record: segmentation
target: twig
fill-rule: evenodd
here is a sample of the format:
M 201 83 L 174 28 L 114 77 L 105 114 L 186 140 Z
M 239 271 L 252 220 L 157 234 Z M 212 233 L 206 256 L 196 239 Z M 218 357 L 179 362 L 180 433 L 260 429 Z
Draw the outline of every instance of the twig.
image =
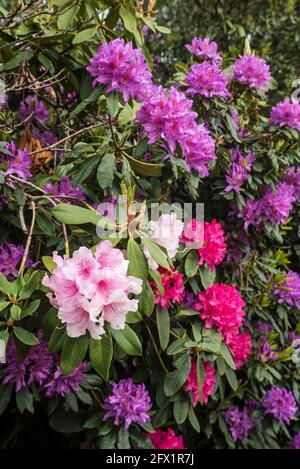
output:
M 152 342 L 156 353 L 159 360 L 165 372 L 168 373 L 168 370 L 165 365 L 162 359 L 156 344 L 150 328 L 146 322 L 146 327 Z
M 22 229 L 25 234 L 29 233 L 28 232 L 24 217 L 24 208 L 25 207 L 21 206 L 19 208 L 19 218 L 21 226 Z
M 19 271 L 19 275 L 21 275 L 23 273 L 26 263 L 29 253 L 29 251 L 32 239 L 33 231 L 35 223 L 35 217 L 36 213 L 35 208 L 36 208 L 35 203 L 34 201 L 31 201 L 32 213 L 32 217 L 30 229 L 28 235 L 24 253 Z

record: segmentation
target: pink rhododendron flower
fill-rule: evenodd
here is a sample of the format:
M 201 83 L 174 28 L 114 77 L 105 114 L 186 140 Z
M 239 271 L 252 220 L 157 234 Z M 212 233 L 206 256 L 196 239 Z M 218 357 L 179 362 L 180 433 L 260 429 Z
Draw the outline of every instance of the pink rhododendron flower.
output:
M 205 327 L 210 328 L 216 326 L 218 331 L 221 333 L 225 341 L 232 335 L 234 335 L 242 324 L 243 317 L 245 316 L 245 312 L 243 310 L 245 303 L 235 285 L 217 284 L 209 286 L 205 292 L 198 292 L 198 303 L 193 307 L 196 309 L 201 311 L 200 314 L 201 319 L 205 320 Z
M 147 435 L 151 441 L 152 444 L 155 449 L 184 449 L 183 439 L 182 435 L 178 436 L 175 433 L 173 429 L 169 427 L 166 432 L 161 429 L 156 429 L 154 433 L 148 433 Z
M 106 91 L 108 94 L 115 90 L 122 92 L 123 98 L 127 102 L 130 96 L 142 102 L 150 93 L 153 86 L 152 81 L 152 75 L 140 49 L 133 49 L 131 42 L 125 43 L 123 39 L 118 38 L 106 44 L 101 45 L 96 55 L 91 60 L 87 69 L 94 79 L 94 84 L 97 83 L 108 85 Z
M 216 96 L 226 98 L 230 96 L 230 92 L 228 91 L 227 86 L 229 81 L 228 77 L 224 74 L 217 64 L 206 61 L 200 64 L 194 64 L 191 68 L 187 75 L 185 80 L 188 85 L 187 93 L 194 95 L 200 95 L 209 98 Z
M 200 221 L 195 218 L 192 219 L 185 223 L 180 242 L 184 244 L 188 247 L 193 247 L 198 248 L 203 245 L 204 239 L 204 223 Z
M 265 61 L 259 57 L 254 55 L 246 55 L 241 57 L 236 60 L 232 67 L 233 73 L 233 79 L 251 87 L 259 89 L 265 91 L 269 86 L 271 77 L 270 72 L 269 66 Z
M 202 265 L 205 261 L 212 272 L 217 264 L 221 263 L 225 256 L 226 251 L 226 247 L 224 232 L 220 224 L 215 219 L 211 222 L 205 222 L 204 227 L 204 243 L 202 247 L 198 249 L 198 251 L 200 258 L 199 264 Z
M 246 362 L 251 352 L 252 346 L 252 340 L 250 334 L 246 331 L 243 333 L 238 332 L 234 334 L 228 335 L 226 339 L 226 343 L 230 348 L 233 355 L 233 359 L 237 369 L 241 368 Z
M 191 44 L 185 46 L 189 52 L 199 58 L 208 59 L 214 63 L 221 64 L 222 60 L 221 56 L 217 52 L 217 43 L 212 41 L 207 37 L 203 39 L 194 37 Z
M 215 371 L 212 365 L 208 362 L 203 362 L 205 373 L 205 377 L 204 381 L 202 385 L 202 399 L 204 403 L 208 403 L 208 398 L 213 392 L 216 381 L 215 375 Z M 197 361 L 193 357 L 191 365 L 191 369 L 186 381 L 185 388 L 186 391 L 191 391 L 193 394 L 193 406 L 196 406 L 200 400 L 199 390 L 198 386 L 197 375 Z
M 183 282 L 183 275 L 175 271 L 175 269 L 170 272 L 166 269 L 159 267 L 158 271 L 161 273 L 162 279 L 162 285 L 164 289 L 164 295 L 162 296 L 160 295 L 155 282 L 151 282 L 151 285 L 156 296 L 155 303 L 159 303 L 164 309 L 168 309 L 172 303 L 181 303 L 183 300 L 184 287 Z
M 208 176 L 209 173 L 207 168 L 210 163 L 216 159 L 215 154 L 215 143 L 208 130 L 204 124 L 196 124 L 192 126 L 180 137 L 179 142 L 183 152 L 183 157 L 187 165 L 190 170 L 195 169 L 203 177 Z
M 272 109 L 270 117 L 270 124 L 272 124 L 281 127 L 285 126 L 293 128 L 300 132 L 300 104 L 297 102 L 289 101 L 289 99 L 285 99 L 284 101 L 276 104 Z
M 79 337 L 89 331 L 93 339 L 99 339 L 104 332 L 104 321 L 108 321 L 113 329 L 124 329 L 127 311 L 137 311 L 138 300 L 128 298 L 129 293 L 141 293 L 142 280 L 127 275 L 128 263 L 119 249 L 113 248 L 112 244 L 107 240 L 99 244 L 94 254 L 84 246 L 73 253 L 73 258 L 61 257 L 54 251 L 52 260 L 58 265 L 50 277 L 45 276 L 43 284 L 51 289 L 53 293 L 48 294 L 51 304 L 58 308 L 58 316 L 62 322 L 67 324 L 67 332 L 70 337 Z

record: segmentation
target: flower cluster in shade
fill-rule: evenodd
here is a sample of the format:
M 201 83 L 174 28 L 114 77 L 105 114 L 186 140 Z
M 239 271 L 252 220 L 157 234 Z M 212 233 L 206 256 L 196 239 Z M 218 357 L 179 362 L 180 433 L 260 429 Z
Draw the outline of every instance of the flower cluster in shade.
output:
M 125 319 L 128 311 L 137 311 L 138 303 L 137 299 L 129 299 L 128 295 L 131 293 L 140 294 L 142 286 L 142 281 L 134 277 L 127 275 L 128 263 L 120 249 L 113 248 L 110 242 L 106 240 L 98 245 L 94 253 L 86 247 L 82 247 L 75 251 L 71 258 L 61 257 L 54 251 L 53 260 L 57 266 L 50 277 L 45 276 L 42 283 L 53 291 L 48 296 L 51 304 L 58 309 L 58 317 L 67 326 L 67 334 L 71 337 L 79 337 L 88 331 L 93 339 L 100 339 L 104 331 L 104 321 L 108 322 L 113 329 L 121 329 L 125 327 Z
M 208 403 L 208 397 L 213 393 L 216 382 L 215 371 L 212 365 L 208 362 L 203 361 L 203 365 L 205 373 L 205 377 L 202 386 L 202 399 L 203 403 Z M 196 406 L 200 400 L 200 396 L 197 377 L 197 360 L 193 357 L 191 364 L 191 368 L 185 384 L 185 390 L 192 393 L 193 397 L 193 406 Z
M 285 277 L 284 281 L 277 285 L 274 290 L 274 294 L 278 295 L 278 304 L 285 303 L 298 309 L 300 309 L 300 279 L 299 275 L 295 272 L 291 270 L 289 270 Z
M 206 291 L 198 293 L 198 302 L 194 308 L 200 311 L 200 316 L 205 322 L 205 327 L 208 328 L 216 327 L 221 334 L 224 341 L 231 349 L 236 367 L 239 368 L 245 363 L 251 352 L 252 344 L 251 337 L 247 331 L 239 332 L 245 315 L 244 309 L 245 303 L 235 285 L 217 284 L 217 283 L 208 287 Z
M 240 192 L 240 188 L 243 183 L 247 180 L 253 164 L 255 159 L 255 154 L 251 152 L 245 157 L 238 148 L 236 148 L 231 150 L 231 162 L 230 167 L 226 175 L 226 179 L 227 185 L 224 192 L 227 192 L 232 190 L 237 193 Z
M 49 118 L 49 111 L 45 106 L 43 102 L 38 99 L 37 95 L 32 94 L 27 96 L 24 100 L 21 101 L 19 111 L 19 119 L 22 121 L 29 119 L 26 121 L 26 125 L 30 125 L 32 116 L 38 123 L 43 125 L 46 124 Z
M 79 186 L 74 187 L 69 177 L 70 176 L 63 176 L 59 182 L 55 183 L 49 182 L 45 184 L 44 189 L 47 192 L 56 196 L 59 196 L 59 200 L 62 204 L 62 202 L 67 202 L 75 204 L 80 204 L 86 201 L 85 191 Z
M 157 429 L 152 433 L 148 433 L 147 435 L 155 449 L 171 449 L 175 450 L 184 449 L 183 439 L 182 435 L 177 436 L 172 428 L 169 427 L 166 431 L 161 429 Z
M 4 148 L 5 152 L 0 149 L 0 168 L 3 173 L 4 177 L 8 177 L 12 175 L 20 178 L 24 180 L 28 180 L 32 175 L 30 171 L 31 164 L 31 160 L 27 149 L 17 149 L 14 143 L 11 142 L 6 144 Z M 9 181 L 9 185 L 12 185 L 11 181 Z
M 238 441 L 238 440 L 242 441 L 247 438 L 254 425 L 254 421 L 252 416 L 247 405 L 241 410 L 236 406 L 232 405 L 225 411 L 224 415 L 225 421 L 227 425 L 231 435 L 234 441 Z
M 214 141 L 204 124 L 197 124 L 196 121 L 197 114 L 192 111 L 192 101 L 186 98 L 184 94 L 173 87 L 167 91 L 160 87 L 152 95 L 143 105 L 136 115 L 138 121 L 142 126 L 147 135 L 149 143 L 152 144 L 156 142 L 160 139 L 166 141 L 171 152 L 174 153 L 178 142 L 182 150 L 182 154 L 189 168 L 197 170 L 202 176 L 207 176 L 208 172 L 207 165 L 215 159 L 214 153 L 215 147 Z
M 3 275 L 9 279 L 14 277 L 18 277 L 18 271 L 24 254 L 25 248 L 21 245 L 16 245 L 7 241 L 6 243 L 0 244 L 0 271 Z M 27 268 L 37 265 L 27 256 L 26 263 Z
M 233 65 L 232 68 L 233 75 L 232 79 L 252 88 L 264 91 L 268 89 L 270 82 L 271 77 L 270 72 L 269 66 L 264 60 L 257 56 L 253 55 L 244 55 L 236 60 Z
M 215 219 L 210 222 L 205 222 L 203 223 L 196 219 L 192 219 L 185 224 L 182 234 L 181 243 L 185 244 L 188 247 L 198 247 L 199 261 L 199 265 L 206 263 L 211 271 L 213 271 L 216 265 L 220 264 L 224 258 L 226 251 L 226 245 L 224 236 L 224 232 L 220 224 Z
M 118 426 L 122 426 L 127 430 L 131 424 L 135 423 L 143 425 L 150 420 L 150 416 L 149 412 L 152 406 L 150 396 L 144 384 L 134 384 L 132 378 L 127 379 L 123 379 L 113 385 L 111 394 L 107 396 L 102 406 L 105 412 L 103 419 L 105 421 L 111 418 L 114 418 L 114 424 Z
M 262 399 L 262 402 L 264 409 L 265 414 L 268 414 L 272 416 L 281 423 L 290 424 L 294 417 L 298 409 L 296 401 L 293 394 L 290 390 L 277 386 L 272 386 L 265 394 Z
M 94 79 L 94 84 L 99 84 L 106 85 L 106 92 L 110 93 L 116 89 L 121 92 L 126 103 L 130 96 L 138 101 L 142 101 L 150 96 L 152 88 L 152 75 L 140 49 L 133 49 L 131 42 L 125 43 L 123 39 L 118 38 L 106 44 L 101 45 L 96 55 L 91 59 L 87 69 Z
M 278 103 L 272 108 L 270 116 L 270 123 L 279 127 L 283 127 L 286 126 L 300 131 L 300 103 L 291 101 L 288 98 L 283 101 Z
M 164 290 L 163 294 L 160 293 L 157 286 L 155 282 L 150 283 L 153 289 L 155 296 L 155 303 L 161 305 L 164 309 L 168 309 L 172 304 L 180 304 L 183 300 L 183 294 L 185 289 L 183 282 L 183 274 L 177 272 L 174 268 L 170 271 L 162 267 L 158 267 L 158 271 L 161 275 L 161 280 L 162 286 Z
M 50 354 L 47 343 L 42 343 L 43 335 L 40 330 L 38 336 L 40 344 L 31 347 L 23 362 L 19 362 L 16 351 L 15 345 L 12 339 L 9 340 L 6 352 L 6 364 L 1 366 L 3 374 L 2 381 L 3 384 L 14 383 L 17 392 L 24 388 L 34 384 L 38 385 L 40 390 L 49 398 L 60 396 L 62 397 L 72 391 L 78 391 L 80 384 L 84 378 L 84 371 L 87 366 L 85 362 L 81 363 L 74 371 L 67 375 L 63 375 L 59 363 L 59 358 L 57 354 Z
M 292 438 L 291 443 L 290 445 L 291 449 L 300 449 L 300 431 Z
M 264 222 L 268 222 L 274 225 L 285 223 L 293 207 L 293 205 L 296 200 L 294 193 L 295 193 L 294 186 L 284 181 L 280 181 L 274 191 L 270 186 L 265 186 L 264 189 L 263 194 L 260 198 L 256 200 L 249 198 L 246 201 L 244 207 L 240 210 L 235 207 L 233 207 L 232 215 L 235 215 L 243 220 L 246 231 L 251 224 L 258 229 L 262 228 Z
M 208 60 L 214 63 L 219 65 L 222 63 L 222 59 L 218 52 L 218 47 L 216 42 L 210 41 L 209 37 L 203 38 L 205 39 L 195 37 L 192 39 L 192 43 L 185 46 L 188 51 L 199 59 Z

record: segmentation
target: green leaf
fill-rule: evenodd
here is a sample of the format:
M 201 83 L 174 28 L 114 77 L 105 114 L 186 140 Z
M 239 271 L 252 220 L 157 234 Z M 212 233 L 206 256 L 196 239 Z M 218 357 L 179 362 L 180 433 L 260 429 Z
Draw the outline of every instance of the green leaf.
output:
M 64 30 L 70 25 L 71 25 L 79 9 L 79 5 L 75 5 L 69 8 L 69 6 L 63 13 L 58 16 L 57 21 L 57 25 L 59 29 L 63 29 Z
M 200 401 L 202 405 L 203 403 L 203 389 L 202 391 L 204 381 L 205 381 L 206 374 L 202 359 L 200 358 L 202 357 L 198 356 L 197 361 L 197 379 L 199 395 Z
M 170 266 L 168 262 L 166 254 L 162 251 L 162 249 L 149 238 L 141 238 L 141 240 L 144 245 L 148 250 L 152 258 L 161 266 L 165 268 L 170 271 Z
M 225 119 L 226 117 L 227 126 L 232 136 L 235 141 L 240 142 L 240 140 L 237 133 L 236 129 L 235 124 L 232 117 L 228 114 L 226 114 Z
M 180 369 L 166 374 L 164 382 L 164 391 L 167 396 L 171 396 L 175 394 L 184 384 L 190 371 L 191 364 L 191 360 L 189 355 L 187 354 L 185 359 Z
M 143 284 L 142 292 L 140 295 L 138 308 L 139 306 L 139 311 L 143 314 L 149 317 L 150 317 L 153 312 L 155 304 L 155 296 L 153 291 L 148 281 L 144 281 Z
M 127 258 L 129 261 L 128 274 L 146 281 L 148 276 L 147 262 L 143 253 L 139 246 L 133 237 L 130 237 L 127 244 Z
M 28 306 L 21 311 L 21 319 L 22 319 L 27 316 L 34 314 L 40 305 L 41 301 L 42 300 L 38 299 L 33 301 L 28 305 Z
M 97 156 L 87 158 L 83 160 L 81 164 L 76 166 L 75 169 L 76 169 L 76 173 L 72 181 L 74 186 L 76 186 L 85 181 L 89 177 L 96 167 L 99 161 L 99 157 L 96 155 Z
M 118 432 L 117 447 L 119 449 L 130 449 L 131 447 L 129 437 L 129 432 L 122 427 L 120 427 Z
M 60 364 L 62 372 L 66 375 L 70 373 L 82 363 L 84 359 L 89 345 L 90 339 L 91 338 L 87 335 L 76 338 L 72 338 L 67 336 L 65 338 L 61 355 Z
M 51 428 L 58 432 L 62 433 L 69 434 L 80 432 L 84 429 L 84 425 L 86 414 L 87 413 L 82 411 L 76 412 L 70 411 L 66 412 L 62 407 L 59 407 L 50 418 L 49 423 Z
M 54 270 L 55 270 L 57 266 L 55 262 L 53 261 L 52 257 L 48 256 L 43 256 L 42 259 L 42 261 L 47 270 L 52 274 Z
M 213 271 L 209 271 L 211 270 L 207 267 L 204 267 L 202 266 L 199 271 L 200 272 L 200 276 L 203 287 L 206 289 L 211 285 L 214 283 L 215 277 L 215 270 Z
M 175 401 L 173 411 L 175 420 L 177 424 L 182 424 L 186 419 L 188 414 L 189 406 L 187 399 L 181 397 Z
M 161 274 L 157 271 L 150 269 L 149 268 L 149 273 L 152 278 L 154 281 L 158 290 L 159 293 L 162 297 L 164 294 L 164 288 L 162 284 L 162 278 Z
M 24 388 L 20 390 L 20 391 L 16 393 L 16 402 L 18 410 L 22 413 L 26 410 L 27 410 L 31 413 L 35 412 L 34 411 L 33 402 L 33 395 L 29 390 L 28 388 Z
M 121 330 L 111 330 L 113 337 L 117 343 L 122 349 L 126 354 L 134 356 L 142 356 L 142 345 L 139 338 L 135 332 L 127 325 L 125 325 L 125 328 Z
M 81 112 L 91 103 L 97 101 L 99 97 L 103 94 L 104 90 L 104 87 L 102 86 L 97 86 L 90 94 L 87 98 L 86 98 L 72 111 L 71 116 L 75 116 Z
M 192 426 L 195 430 L 196 432 L 200 433 L 200 425 L 196 415 L 192 406 L 190 405 L 188 413 L 188 417 L 190 422 Z
M 123 21 L 125 29 L 130 32 L 134 34 L 136 32 L 137 28 L 137 22 L 136 18 L 128 9 L 123 6 L 121 6 L 119 12 L 120 15 Z
M 109 379 L 109 375 L 110 367 L 113 355 L 113 348 L 112 339 L 110 334 L 104 336 L 99 340 L 90 340 L 89 351 L 91 363 L 96 372 L 107 382 Z
M 170 318 L 168 310 L 162 308 L 158 306 L 157 305 L 156 312 L 157 326 L 160 344 L 163 351 L 165 351 L 168 346 L 169 342 L 170 334 Z
M 44 275 L 44 272 L 37 270 L 35 270 L 32 274 L 29 279 L 21 290 L 18 296 L 22 299 L 26 299 L 31 297 L 34 291 L 38 289 L 41 286 L 41 282 Z
M 189 277 L 194 277 L 196 274 L 199 268 L 199 256 L 196 250 L 193 250 L 189 252 L 185 260 L 185 272 L 188 278 Z
M 10 303 L 10 302 L 4 300 L 0 300 L 0 312 L 6 308 Z
M 8 282 L 5 276 L 4 276 L 2 272 L 0 272 L 0 291 L 6 295 L 8 295 L 9 294 L 11 285 L 10 282 Z
M 116 116 L 118 112 L 119 96 L 117 91 L 112 91 L 107 97 L 107 109 L 111 117 L 115 117 Z
M 225 373 L 227 378 L 228 382 L 233 390 L 236 391 L 238 388 L 238 383 L 235 372 L 230 368 L 227 368 Z
M 114 174 L 116 170 L 116 159 L 114 155 L 112 154 L 107 154 L 102 158 L 97 171 L 97 178 L 99 186 L 101 189 L 105 189 L 110 186 L 111 186 L 114 179 Z
M 51 210 L 52 214 L 56 219 L 62 223 L 69 224 L 73 224 L 77 225 L 91 223 L 95 225 L 99 223 L 103 226 L 114 228 L 116 225 L 106 218 L 98 215 L 96 211 L 69 204 L 58 204 Z
M 63 346 L 66 337 L 65 330 L 65 326 L 64 328 L 61 324 L 58 326 L 56 326 L 51 335 L 49 341 L 49 349 L 51 353 L 56 353 L 62 350 Z
M 128 105 L 126 105 L 122 110 L 119 115 L 118 118 L 118 124 L 121 126 L 125 125 L 135 119 L 135 113 L 133 109 Z
M 20 320 L 21 314 L 21 309 L 19 305 L 13 304 L 10 309 L 10 313 L 12 318 L 17 321 Z
M 222 341 L 220 348 L 220 353 L 221 355 L 229 366 L 233 369 L 235 370 L 236 368 L 235 364 L 232 357 L 229 349 L 227 345 L 223 342 Z
M 28 331 L 20 327 L 14 326 L 13 329 L 14 334 L 17 338 L 21 342 L 27 345 L 32 346 L 39 344 L 39 342 L 35 335 Z
M 142 321 L 142 317 L 140 313 L 137 311 L 133 312 L 131 311 L 126 314 L 126 323 L 129 324 L 134 324 Z
M 76 34 L 72 41 L 72 44 L 77 44 L 81 43 L 90 39 L 96 34 L 97 30 L 97 28 L 95 27 L 91 27 L 93 28 L 90 28 L 83 30 Z

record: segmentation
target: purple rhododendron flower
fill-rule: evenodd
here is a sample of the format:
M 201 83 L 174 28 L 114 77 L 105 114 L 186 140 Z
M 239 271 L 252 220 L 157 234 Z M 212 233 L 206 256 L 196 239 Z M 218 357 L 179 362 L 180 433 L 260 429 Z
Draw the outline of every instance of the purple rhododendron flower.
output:
M 46 124 L 49 118 L 49 112 L 42 101 L 40 101 L 36 95 L 29 95 L 20 103 L 19 116 L 20 120 L 22 121 L 26 120 L 32 113 L 36 121 L 43 125 Z M 30 124 L 30 119 L 26 124 Z
M 270 75 L 269 67 L 265 61 L 259 57 L 254 55 L 246 55 L 241 57 L 236 60 L 232 67 L 233 73 L 233 80 L 238 81 L 244 84 L 257 89 L 265 91 L 269 86 L 271 76 Z
M 297 200 L 300 198 L 300 168 L 292 166 L 287 169 L 287 170 L 284 178 L 286 183 L 294 187 L 294 195 Z
M 291 443 L 290 445 L 292 449 L 300 449 L 300 431 L 292 438 Z
M 53 183 L 49 182 L 43 187 L 47 192 L 52 194 L 61 198 L 69 199 L 69 203 L 79 204 L 86 201 L 86 198 L 84 190 L 78 186 L 77 187 L 73 186 L 69 176 L 65 176 L 57 183 Z
M 237 406 L 230 406 L 226 411 L 224 415 L 226 424 L 227 424 L 232 437 L 234 441 L 243 440 L 247 438 L 254 424 L 253 418 L 249 414 L 249 408 L 244 408 L 243 410 L 239 410 Z
M 123 379 L 113 385 L 112 392 L 105 400 L 103 407 L 105 413 L 103 420 L 105 421 L 112 417 L 114 418 L 114 425 L 123 425 L 126 430 L 133 423 L 144 424 L 150 420 L 149 412 L 152 406 L 151 400 L 148 392 L 144 384 L 135 385 L 130 377 L 129 379 Z
M 91 59 L 87 69 L 94 79 L 94 84 L 102 84 L 107 85 L 106 92 L 110 93 L 115 90 L 121 91 L 124 101 L 128 101 L 129 97 L 132 97 L 138 101 L 143 101 L 145 98 L 150 96 L 153 85 L 152 82 L 152 75 L 140 49 L 133 49 L 131 42 L 125 43 L 123 39 L 118 38 L 107 43 L 101 45 L 96 55 Z
M 59 396 L 63 397 L 70 392 L 79 390 L 79 386 L 84 378 L 84 371 L 87 367 L 87 364 L 84 362 L 80 364 L 77 368 L 67 375 L 64 375 L 61 370 L 58 357 L 55 357 L 55 369 L 49 380 L 44 384 L 44 388 L 47 397 L 51 398 L 55 396 Z
M 216 96 L 226 98 L 230 96 L 227 86 L 229 81 L 228 77 L 224 74 L 217 64 L 206 61 L 200 64 L 193 64 L 185 80 L 188 85 L 187 93 L 194 95 L 200 95 L 209 98 Z
M 217 50 L 217 46 L 216 42 L 210 41 L 211 40 L 207 37 L 203 39 L 201 38 L 194 37 L 191 44 L 185 46 L 188 51 L 192 54 L 199 58 L 208 59 L 215 63 L 220 65 L 222 62 L 222 57 L 218 54 Z
M 284 388 L 277 386 L 272 386 L 266 393 L 263 397 L 262 402 L 265 410 L 265 414 L 270 414 L 275 418 L 281 423 L 290 424 L 296 413 L 298 409 L 298 407 L 292 392 Z
M 250 152 L 245 158 L 238 148 L 231 150 L 231 164 L 229 170 L 226 174 L 226 181 L 229 185 L 225 188 L 225 192 L 232 190 L 238 193 L 242 184 L 248 179 L 248 176 L 252 168 L 253 163 L 255 159 L 255 154 Z
M 276 104 L 272 109 L 270 117 L 270 124 L 272 124 L 280 127 L 287 126 L 295 129 L 300 131 L 300 104 L 297 102 L 293 102 L 286 98 L 284 101 Z
M 5 145 L 5 150 L 11 154 L 7 154 L 0 150 L 0 168 L 2 171 L 4 176 L 9 178 L 10 174 L 16 176 L 26 181 L 28 179 L 32 176 L 30 171 L 31 161 L 29 154 L 27 149 L 17 149 L 14 143 L 9 143 Z M 12 186 L 12 182 L 10 180 L 8 185 Z
M 0 272 L 9 279 L 13 277 L 18 277 L 18 268 L 22 260 L 24 253 L 24 247 L 21 245 L 15 245 L 12 243 L 7 242 L 0 245 Z M 28 268 L 35 265 L 31 259 L 27 257 L 26 266 Z
M 281 283 L 274 289 L 274 294 L 278 295 L 278 303 L 285 303 L 298 309 L 300 309 L 300 279 L 299 275 L 291 270 L 290 269 L 286 275 L 285 280 Z
M 258 352 L 259 360 L 263 362 L 272 361 L 273 361 L 277 360 L 277 356 L 276 353 L 274 353 L 271 347 L 267 341 L 266 341 L 263 337 L 261 346 L 258 348 Z
M 287 218 L 292 210 L 293 204 L 296 200 L 294 196 L 294 187 L 284 182 L 279 182 L 274 193 L 269 185 L 265 189 L 265 193 L 261 201 L 261 209 L 267 221 L 269 221 L 273 224 L 285 223 Z

